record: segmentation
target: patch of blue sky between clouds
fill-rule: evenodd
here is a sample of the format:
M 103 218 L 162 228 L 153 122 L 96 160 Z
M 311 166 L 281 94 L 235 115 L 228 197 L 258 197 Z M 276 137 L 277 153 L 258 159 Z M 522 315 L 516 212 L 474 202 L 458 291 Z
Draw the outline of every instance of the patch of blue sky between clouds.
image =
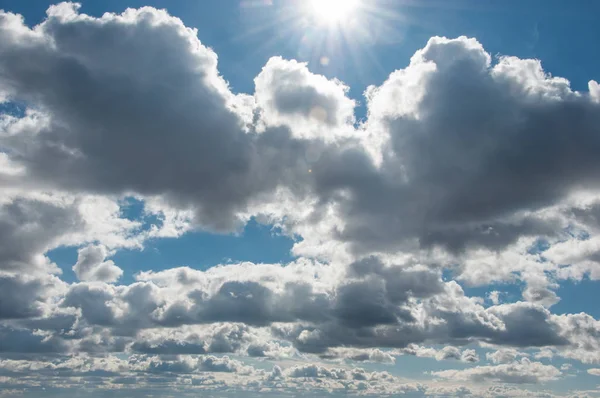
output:
M 0 102 L 0 115 L 8 115 L 19 118 L 25 116 L 26 109 L 26 105 L 21 103 L 10 101 L 5 102 Z
M 135 274 L 144 271 L 159 271 L 176 267 L 189 267 L 194 269 L 205 270 L 217 265 L 247 261 L 255 263 L 286 264 L 295 259 L 291 251 L 295 241 L 285 235 L 276 227 L 260 224 L 253 217 L 239 234 L 216 234 L 204 231 L 191 231 L 178 238 L 150 238 L 145 241 L 142 249 L 120 249 L 110 259 L 125 272 L 118 283 L 128 284 L 134 281 Z M 159 215 L 144 212 L 144 202 L 132 197 L 128 197 L 121 201 L 121 217 L 141 224 L 139 232 L 149 231 L 153 227 L 161 228 L 163 220 Z M 59 266 L 63 272 L 62 279 L 69 283 L 76 282 L 76 277 L 71 267 L 77 262 L 77 247 L 60 247 L 47 252 L 47 257 Z
M 216 265 L 246 261 L 257 263 L 287 263 L 293 260 L 291 251 L 294 241 L 289 238 L 274 231 L 272 227 L 259 224 L 255 220 L 251 220 L 239 235 L 220 235 L 202 231 L 190 232 L 176 239 L 171 238 L 153 239 L 146 242 L 143 250 L 121 250 L 111 258 L 115 263 L 125 271 L 122 283 L 129 283 L 135 273 L 148 270 L 159 271 L 171 268 L 183 266 L 201 270 L 205 270 Z
M 558 314 L 564 314 L 576 312 L 584 312 L 592 316 L 597 319 L 600 318 L 600 309 L 597 298 L 600 285 L 598 281 L 591 280 L 586 276 L 580 281 L 568 280 L 560 281 L 559 287 L 556 291 L 557 295 L 562 299 L 552 307 L 552 312 Z

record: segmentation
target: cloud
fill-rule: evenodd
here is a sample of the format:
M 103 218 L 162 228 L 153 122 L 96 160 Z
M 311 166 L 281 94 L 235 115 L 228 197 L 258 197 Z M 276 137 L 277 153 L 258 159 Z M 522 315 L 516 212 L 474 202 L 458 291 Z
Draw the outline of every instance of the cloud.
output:
M 544 365 L 538 362 L 531 362 L 525 358 L 521 362 L 516 362 L 512 364 L 507 364 L 491 366 L 479 366 L 462 370 L 448 370 L 431 373 L 435 376 L 442 378 L 464 381 L 485 382 L 493 381 L 496 382 L 520 384 L 536 384 L 557 379 L 562 373 L 552 365 Z
M 590 96 L 594 101 L 599 102 L 600 102 L 600 84 L 593 80 L 589 82 L 589 87 Z
M 568 80 L 548 75 L 538 61 L 505 56 L 494 60 L 474 38 L 431 38 L 424 48 L 416 52 L 407 68 L 396 71 L 380 86 L 367 89 L 368 120 L 359 126 L 354 126 L 354 101 L 347 97 L 348 88 L 341 82 L 311 73 L 305 64 L 276 57 L 269 61 L 256 79 L 254 94 L 234 94 L 217 70 L 217 55 L 198 40 L 195 33 L 178 19 L 149 7 L 96 18 L 79 13 L 77 4 L 64 3 L 49 10 L 48 18 L 34 30 L 27 27 L 18 15 L 2 13 L 2 85 L 11 98 L 31 105 L 23 117 L 5 116 L 0 143 L 8 150 L 2 161 L 20 170 L 19 179 L 6 177 L 6 182 L 112 195 L 132 194 L 186 214 L 184 225 L 171 223 L 151 236 L 179 235 L 193 224 L 220 231 L 237 230 L 254 214 L 283 225 L 285 232 L 306 238 L 295 247 L 296 253 L 322 253 L 336 248 L 362 254 L 403 251 L 420 255 L 420 250 L 442 249 L 462 264 L 464 280 L 474 280 L 472 263 L 481 256 L 474 249 L 494 254 L 528 238 L 559 238 L 576 215 L 549 211 L 584 185 L 592 189 L 597 166 L 594 149 L 598 110 L 593 81 L 588 95 L 571 90 Z M 501 254 L 511 266 L 493 267 L 501 260 L 490 258 L 496 279 L 517 278 L 516 273 L 537 260 L 523 252 Z M 559 299 L 549 286 L 532 285 L 530 276 L 523 297 L 550 307 Z M 151 65 L 157 54 L 174 61 L 158 69 Z M 544 150 L 530 156 L 544 130 Z M 577 138 L 564 143 L 564 132 L 573 130 Z M 110 37 L 125 36 L 129 39 L 115 46 Z
M 262 122 L 267 126 L 287 125 L 295 135 L 302 138 L 322 139 L 329 141 L 336 139 L 335 135 L 350 135 L 353 131 L 355 101 L 349 99 L 346 95 L 349 88 L 336 80 L 329 80 L 323 76 L 313 74 L 308 70 L 307 65 L 293 60 L 289 61 L 279 57 L 275 57 L 270 59 L 261 72 L 255 79 L 256 90 L 255 94 L 256 102 L 260 109 Z
M 469 350 L 464 350 L 461 355 L 460 359 L 462 362 L 473 363 L 479 362 L 480 359 L 478 354 L 477 354 L 475 350 L 471 349 L 467 349 Z
M 584 363 L 595 363 L 600 362 L 600 339 L 597 337 L 600 336 L 600 322 L 589 315 L 584 313 L 577 314 L 553 315 L 553 321 L 560 327 L 561 335 L 568 339 L 569 345 L 560 350 L 560 355 L 564 357 L 578 360 Z
M 488 294 L 488 296 L 489 300 L 493 303 L 492 304 L 496 305 L 500 304 L 500 298 L 501 292 L 497 291 L 493 291 Z
M 343 379 L 347 379 L 349 374 L 343 369 L 329 369 L 325 368 L 315 365 L 307 365 L 303 366 L 299 366 L 288 369 L 285 373 L 287 377 L 296 378 L 322 378 Z
M 7 326 L 0 326 L 0 355 L 13 354 L 64 354 L 69 352 L 69 344 L 58 336 L 51 333 L 42 333 L 27 329 Z
M 461 359 L 461 350 L 455 347 L 449 346 L 445 347 L 437 353 L 436 358 L 436 359 L 441 360 L 446 360 L 450 359 L 459 360 Z
M 159 197 L 179 209 L 194 209 L 197 223 L 221 231 L 230 231 L 241 226 L 242 215 L 252 199 L 263 200 L 279 185 L 294 178 L 299 167 L 305 176 L 305 144 L 294 142 L 288 128 L 276 128 L 257 134 L 252 123 L 255 106 L 252 96 L 233 94 L 217 69 L 217 55 L 198 41 L 194 30 L 185 27 L 180 20 L 153 8 L 130 9 L 120 15 L 107 13 L 101 19 L 78 14 L 78 4 L 62 3 L 48 11 L 48 18 L 34 30 L 27 28 L 17 15 L 1 13 L 0 28 L 5 39 L 0 47 L 2 79 L 0 85 L 7 88 L 11 99 L 24 101 L 40 111 L 10 122 L 1 136 L 0 145 L 9 149 L 11 161 L 26 168 L 28 177 L 40 185 L 70 190 L 120 195 L 131 192 L 148 197 Z M 154 64 L 158 58 L 172 60 L 158 69 Z M 335 96 L 345 91 L 336 83 L 331 83 Z M 113 38 L 125 36 L 129 38 L 115 46 Z M 304 78 L 326 81 L 305 71 Z M 334 95 L 329 101 L 336 107 Z M 331 122 L 337 123 L 337 116 L 332 116 Z
M 557 303 L 560 299 L 555 292 L 548 289 L 544 287 L 533 287 L 529 284 L 524 291 L 523 296 L 527 301 L 540 303 L 542 305 L 549 307 Z
M 446 346 L 439 350 L 429 347 L 419 346 L 415 344 L 411 344 L 405 348 L 393 351 L 394 354 L 401 355 L 411 355 L 419 357 L 432 358 L 436 359 L 437 361 L 450 360 L 456 360 L 468 363 L 472 363 L 479 362 L 480 358 L 476 351 L 472 349 L 466 349 L 462 352 L 458 347 L 452 346 Z
M 112 260 L 106 261 L 105 260 L 108 254 L 106 248 L 102 246 L 89 246 L 79 251 L 77 263 L 73 266 L 73 270 L 81 281 L 115 282 L 122 276 L 123 270 L 116 266 Z
M 202 356 L 189 356 L 183 355 L 170 359 L 166 359 L 155 356 L 133 356 L 129 358 L 130 367 L 134 370 L 151 373 L 166 374 L 187 374 L 208 372 L 213 373 L 231 373 L 250 374 L 255 371 L 252 367 L 244 365 L 239 361 L 231 359 L 228 356 L 218 357 L 210 355 Z
M 588 374 L 596 376 L 600 376 L 600 369 L 595 368 L 591 368 L 587 370 L 587 372 Z
M 291 322 L 302 321 L 327 324 L 332 323 L 348 328 L 359 328 L 414 321 L 409 308 L 400 308 L 403 304 L 407 305 L 411 297 L 427 299 L 443 289 L 439 276 L 430 271 L 396 269 L 394 278 L 386 281 L 374 274 L 365 279 L 351 280 L 344 282 L 333 279 L 327 273 L 335 270 L 327 266 L 300 262 L 286 266 L 243 264 L 226 266 L 211 269 L 205 272 L 183 268 L 154 273 L 140 274 L 138 283 L 129 286 L 113 287 L 109 285 L 84 283 L 72 285 L 63 302 L 62 307 L 80 308 L 85 319 L 92 324 L 103 326 L 145 328 L 151 325 L 165 327 L 223 322 L 238 322 L 255 326 L 267 326 L 277 322 Z M 323 271 L 322 288 L 317 289 L 308 282 L 315 279 L 311 271 Z M 366 307 L 371 314 L 361 315 Z M 390 268 L 381 272 L 395 272 Z M 424 281 L 432 282 L 425 286 Z
M 276 364 L 270 373 L 247 367 L 240 367 L 236 361 L 226 357 L 203 356 L 198 358 L 183 356 L 167 359 L 145 356 L 135 356 L 126 360 L 113 356 L 99 357 L 80 355 L 72 357 L 49 360 L 26 361 L 18 360 L 0 360 L 0 385 L 7 388 L 10 384 L 20 390 L 19 377 L 32 372 L 36 373 L 36 384 L 28 391 L 65 392 L 77 387 L 77 382 L 84 381 L 90 389 L 89 396 L 96 396 L 99 389 L 106 395 L 106 390 L 118 397 L 165 393 L 176 387 L 181 397 L 189 397 L 204 393 L 213 393 L 220 396 L 236 396 L 236 389 L 244 389 L 245 396 L 253 397 L 266 396 L 296 396 L 300 393 L 321 396 L 353 395 L 370 396 L 405 395 L 410 397 L 455 396 L 472 395 L 471 390 L 463 386 L 429 385 L 406 383 L 386 372 L 372 372 L 361 368 L 343 369 L 310 364 L 289 366 L 283 369 Z M 206 373 L 207 368 L 213 372 Z
M 0 271 L 12 274 L 25 273 L 42 277 L 49 273 L 56 274 L 62 272 L 45 256 L 48 251 L 63 246 L 77 246 L 92 242 L 99 242 L 104 246 L 112 249 L 121 248 L 139 248 L 146 237 L 137 234 L 140 224 L 121 217 L 119 203 L 114 199 L 100 196 L 71 194 L 59 191 L 47 192 L 35 190 L 7 189 L 0 197 Z M 114 269 L 105 264 L 106 270 L 114 273 Z
M 425 48 L 415 53 L 408 68 L 394 72 L 383 85 L 368 90 L 369 131 L 382 141 L 382 169 L 402 182 L 394 184 L 381 178 L 371 180 L 372 189 L 349 188 L 353 193 L 344 213 L 346 225 L 343 236 L 356 242 L 359 247 L 385 249 L 411 238 L 418 238 L 422 245 L 441 245 L 455 251 L 470 246 L 502 247 L 522 236 L 552 234 L 554 226 L 545 220 L 528 217 L 527 211 L 542 208 L 563 198 L 583 180 L 593 183 L 597 170 L 588 146 L 596 146 L 597 105 L 569 88 L 568 80 L 547 76 L 538 61 L 504 57 L 492 66 L 491 57 L 476 40 L 462 37 L 457 39 L 431 38 Z M 542 130 L 544 135 L 544 151 L 531 156 Z M 579 138 L 565 141 L 565 131 L 574 130 Z M 573 184 L 555 184 L 557 173 Z M 402 218 L 402 223 L 391 222 Z M 462 93 L 457 101 L 456 92 Z
M 29 277 L 25 275 L 20 276 L 14 275 L 0 275 L 0 319 L 19 319 L 34 318 L 42 316 L 44 312 L 44 305 L 47 299 L 61 287 L 62 283 L 57 277 L 36 278 Z
M 179 208 L 194 208 L 197 223 L 219 230 L 236 229 L 255 204 L 273 202 L 276 190 L 291 190 L 298 201 L 312 194 L 322 203 L 337 202 L 336 212 L 344 224 L 330 233 L 334 239 L 349 242 L 356 251 L 398 250 L 416 243 L 423 247 L 440 246 L 452 251 L 474 247 L 502 248 L 523 236 L 557 235 L 557 223 L 527 213 L 557 203 L 585 183 L 592 187 L 598 167 L 594 150 L 599 105 L 589 97 L 570 89 L 568 80 L 548 75 L 537 61 L 502 56 L 496 63 L 475 38 L 433 38 L 412 57 L 409 67 L 394 72 L 386 82 L 367 91 L 368 121 L 360 128 L 367 142 L 352 132 L 354 101 L 347 98 L 345 85 L 311 73 L 304 64 L 273 57 L 257 78 L 255 96 L 232 93 L 217 69 L 217 57 L 178 19 L 149 7 L 96 18 L 80 15 L 75 5 L 65 3 L 50 10 L 48 18 L 35 31 L 27 28 L 17 16 L 3 12 L 2 83 L 11 97 L 35 104 L 42 114 L 2 139 L 16 165 L 23 167 L 30 178 L 61 188 L 116 194 L 131 192 L 150 197 L 160 197 Z M 339 127 L 345 139 L 332 146 L 325 144 Z M 172 61 L 160 68 L 150 67 L 157 54 Z M 531 152 L 544 130 L 544 151 Z M 110 38 L 127 35 L 128 39 L 116 46 Z M 572 131 L 576 138 L 565 141 L 564 131 Z
M 328 265 L 300 261 L 283 267 L 279 265 L 232 264 L 201 271 L 184 268 L 139 274 L 137 283 L 117 286 L 98 282 L 80 282 L 56 293 L 45 311 L 57 318 L 48 324 L 48 334 L 60 340 L 68 340 L 84 352 L 136 352 L 151 355 L 234 353 L 259 357 L 291 357 L 295 351 L 317 354 L 324 358 L 393 363 L 393 355 L 410 353 L 414 344 L 428 343 L 449 345 L 440 351 L 416 350 L 414 355 L 476 363 L 479 357 L 472 349 L 460 350 L 452 345 L 482 342 L 504 346 L 533 347 L 563 347 L 567 350 L 577 344 L 585 353 L 582 339 L 596 339 L 582 330 L 575 333 L 562 316 L 553 316 L 543 307 L 528 303 L 507 304 L 485 308 L 474 299 L 466 297 L 454 281 L 445 283 L 434 272 L 382 264 L 380 269 L 363 273 L 360 277 L 344 278 L 355 272 L 356 263 L 345 274 Z M 60 313 L 77 315 L 77 327 L 67 335 L 60 331 L 65 328 L 59 321 Z M 399 353 L 382 351 L 381 347 L 400 349 Z M 381 277 L 393 272 L 397 275 L 397 279 Z M 365 307 L 372 314 L 364 316 Z M 429 278 L 432 283 L 421 285 Z M 379 263 L 371 258 L 370 264 Z
M 83 225 L 83 221 L 72 208 L 51 201 L 21 198 L 17 198 L 13 200 L 2 204 L 0 208 L 1 237 L 0 256 L 0 268 L 6 271 L 13 271 L 39 269 L 54 270 L 51 264 L 43 255 L 46 250 L 56 245 L 55 241 L 63 234 L 70 233 L 74 230 L 80 229 Z
M 264 357 L 273 358 L 290 357 L 294 353 L 290 346 L 283 346 L 273 340 L 269 334 L 259 329 L 254 329 L 244 324 L 223 323 L 198 326 L 188 326 L 175 329 L 156 328 L 139 331 L 128 349 L 132 352 L 150 355 L 174 355 L 213 354 L 230 354 L 247 355 L 251 357 Z
M 328 359 L 345 359 L 350 361 L 394 364 L 396 361 L 395 352 L 383 351 L 379 349 L 367 349 L 345 348 L 335 348 L 327 351 L 327 353 L 321 355 L 321 358 Z
M 520 352 L 515 349 L 509 348 L 505 348 L 498 350 L 490 353 L 490 352 L 486 353 L 486 359 L 487 359 L 495 364 L 500 364 L 511 363 L 515 361 L 519 357 L 527 356 L 527 354 Z

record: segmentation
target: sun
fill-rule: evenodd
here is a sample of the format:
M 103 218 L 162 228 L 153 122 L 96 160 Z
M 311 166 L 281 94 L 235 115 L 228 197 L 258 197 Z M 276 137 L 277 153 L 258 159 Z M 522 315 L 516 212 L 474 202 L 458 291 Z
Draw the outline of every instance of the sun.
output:
M 309 0 L 311 10 L 318 19 L 323 22 L 333 24 L 342 22 L 348 17 L 358 8 L 360 0 Z

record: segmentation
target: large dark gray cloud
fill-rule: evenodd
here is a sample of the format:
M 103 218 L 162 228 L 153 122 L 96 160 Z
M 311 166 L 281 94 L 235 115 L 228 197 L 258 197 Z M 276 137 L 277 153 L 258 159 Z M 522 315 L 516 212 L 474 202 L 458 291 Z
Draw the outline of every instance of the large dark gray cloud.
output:
M 572 92 L 567 80 L 546 75 L 538 61 L 503 57 L 493 66 L 490 56 L 476 40 L 464 38 L 453 39 L 432 38 L 424 49 L 417 52 L 406 69 L 394 72 L 384 84 L 369 91 L 369 124 L 373 134 L 383 140 L 383 159 L 378 180 L 360 181 L 351 188 L 354 194 L 343 214 L 348 226 L 342 235 L 364 248 L 397 246 L 404 238 L 417 237 L 424 245 L 439 244 L 458 250 L 469 244 L 497 247 L 524 235 L 545 235 L 559 226 L 551 220 L 517 219 L 509 221 L 511 215 L 550 205 L 582 186 L 597 188 L 598 164 L 596 154 L 600 144 L 600 106 L 588 94 Z
M 504 364 L 492 366 L 480 366 L 463 370 L 449 370 L 434 372 L 435 376 L 456 380 L 471 380 L 480 382 L 485 381 L 493 381 L 518 384 L 537 384 L 548 381 L 557 379 L 561 374 L 560 370 L 551 365 L 547 365 L 537 362 L 532 362 L 524 358 L 521 362 L 515 362 L 511 364 Z
M 593 189 L 598 171 L 599 105 L 593 94 L 572 92 L 567 80 L 546 75 L 538 61 L 504 57 L 494 63 L 477 40 L 434 38 L 414 55 L 408 68 L 394 72 L 382 86 L 367 90 L 369 118 L 358 135 L 352 126 L 354 102 L 346 98 L 344 85 L 310 73 L 304 65 L 274 57 L 257 78 L 255 97 L 232 93 L 218 72 L 216 53 L 202 45 L 193 31 L 163 11 L 146 8 L 97 19 L 78 14 L 75 6 L 65 3 L 50 9 L 48 19 L 33 32 L 14 15 L 2 13 L 0 83 L 10 97 L 24 101 L 45 115 L 42 121 L 2 138 L 2 145 L 10 149 L 10 158 L 38 182 L 75 190 L 122 194 L 127 192 L 164 197 L 177 206 L 196 209 L 198 223 L 225 231 L 237 227 L 248 206 L 274 201 L 270 196 L 277 188 L 291 190 L 299 199 L 310 193 L 317 196 L 319 205 L 334 203 L 344 224 L 331 232 L 332 238 L 350 242 L 358 251 L 397 250 L 416 243 L 426 247 L 438 245 L 457 251 L 472 245 L 498 248 L 514 242 L 519 236 L 554 235 L 562 228 L 555 220 L 522 215 L 526 212 L 552 205 L 582 185 Z
M 59 306 L 45 304 L 50 315 L 46 324 L 42 320 L 17 320 L 20 326 L 43 329 L 45 335 L 64 343 L 65 352 L 77 351 L 94 353 L 127 351 L 159 355 L 222 353 L 241 353 L 262 357 L 277 357 L 294 355 L 286 346 L 292 345 L 301 352 L 318 354 L 324 358 L 348 357 L 358 360 L 376 360 L 375 354 L 339 353 L 339 349 L 352 347 L 364 349 L 385 348 L 407 349 L 416 344 L 464 345 L 478 343 L 509 347 L 553 347 L 560 350 L 574 350 L 573 358 L 594 362 L 596 355 L 589 350 L 600 345 L 597 322 L 591 318 L 555 316 L 542 306 L 531 303 L 502 304 L 486 308 L 475 298 L 468 298 L 455 282 L 443 282 L 439 273 L 425 269 L 413 269 L 384 264 L 378 258 L 370 257 L 350 265 L 346 274 L 336 273 L 334 267 L 299 263 L 286 266 L 242 264 L 225 266 L 203 272 L 184 268 L 140 275 L 140 281 L 130 285 L 120 286 L 97 282 L 72 284 L 66 292 L 57 292 L 54 300 Z M 477 361 L 477 355 L 468 351 L 455 350 L 447 353 L 467 362 Z M 30 313 L 27 306 L 21 317 L 37 317 L 41 312 Z M 390 355 L 382 352 L 377 355 L 389 362 Z M 79 319 L 74 324 L 73 313 Z M 314 280 L 317 272 L 323 275 Z
M 217 55 L 199 42 L 193 31 L 165 12 L 149 8 L 129 11 L 122 15 L 108 15 L 100 20 L 77 15 L 75 6 L 64 3 L 50 9 L 48 18 L 35 33 L 22 25 L 17 16 L 3 13 L 0 18 L 2 41 L 1 47 L 0 85 L 7 88 L 13 98 L 24 101 L 49 116 L 46 121 L 15 136 L 3 137 L 2 144 L 10 148 L 12 158 L 24 165 L 35 178 L 52 182 L 63 188 L 118 194 L 131 191 L 147 195 L 164 195 L 182 207 L 194 206 L 200 214 L 199 221 L 211 227 L 229 229 L 235 226 L 235 210 L 241 210 L 251 197 L 276 185 L 280 178 L 262 164 L 274 156 L 280 167 L 288 161 L 269 148 L 269 134 L 260 139 L 265 144 L 257 144 L 257 136 L 248 132 L 246 124 L 253 111 L 251 97 L 234 96 L 217 72 Z
M 52 268 L 48 260 L 43 257 L 44 252 L 58 243 L 57 241 L 65 234 L 78 232 L 84 229 L 85 222 L 77 211 L 76 205 L 57 202 L 53 203 L 49 200 L 19 197 L 7 203 L 0 204 L 0 270 L 11 271 L 19 271 L 40 269 L 51 270 Z
M 77 263 L 73 266 L 73 270 L 81 281 L 91 281 L 114 282 L 119 279 L 123 272 L 120 268 L 115 265 L 111 260 L 105 261 L 108 253 L 104 246 L 89 246 L 79 251 Z
M 49 286 L 44 286 L 43 281 L 37 280 L 28 280 L 20 278 L 16 276 L 2 275 L 0 278 L 0 319 L 16 319 L 39 317 L 43 313 L 38 302 L 43 300 L 40 296 Z
M 15 328 L 8 326 L 0 326 L 0 355 L 13 354 L 63 354 L 69 351 L 68 343 L 56 335 L 35 333 L 32 329 Z
M 256 90 L 255 98 L 261 110 L 261 121 L 268 126 L 286 125 L 291 128 L 297 136 L 307 138 L 317 138 L 321 137 L 331 141 L 338 136 L 347 135 L 352 128 L 348 129 L 354 121 L 354 112 L 355 102 L 346 96 L 348 88 L 338 81 L 329 80 L 323 76 L 315 75 L 310 72 L 305 64 L 284 60 L 279 57 L 272 57 L 255 80 Z

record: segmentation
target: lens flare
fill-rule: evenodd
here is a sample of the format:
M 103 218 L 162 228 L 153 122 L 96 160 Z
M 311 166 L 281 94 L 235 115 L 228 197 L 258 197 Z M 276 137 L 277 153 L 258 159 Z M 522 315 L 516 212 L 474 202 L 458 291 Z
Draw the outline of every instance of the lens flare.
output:
M 317 18 L 323 22 L 333 24 L 342 22 L 356 10 L 359 5 L 359 0 L 310 0 L 310 6 L 312 11 Z

